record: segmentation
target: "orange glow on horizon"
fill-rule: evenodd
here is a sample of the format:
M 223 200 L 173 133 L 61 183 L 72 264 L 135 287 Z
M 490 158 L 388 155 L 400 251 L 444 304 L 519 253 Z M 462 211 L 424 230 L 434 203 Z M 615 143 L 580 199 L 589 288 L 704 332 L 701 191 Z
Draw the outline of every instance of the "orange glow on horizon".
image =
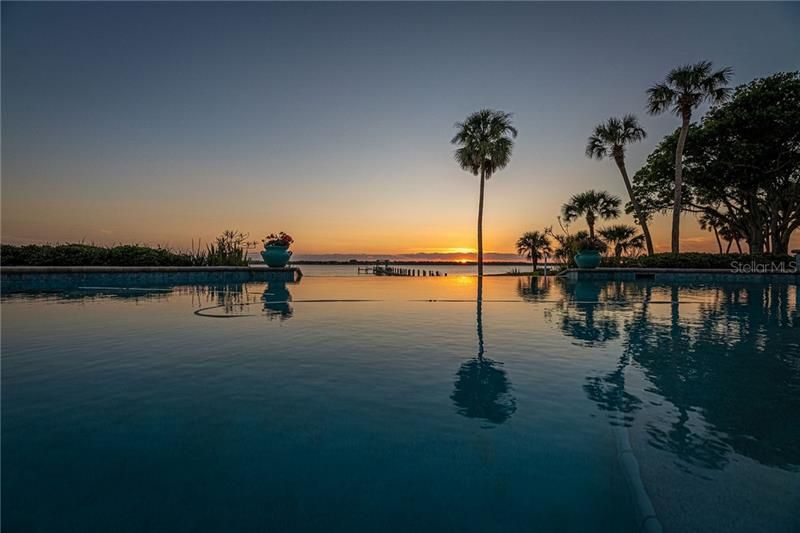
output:
M 239 208 L 234 214 L 229 210 L 199 210 L 185 198 L 176 198 L 167 210 L 153 201 L 129 197 L 97 202 L 81 197 L 62 202 L 53 197 L 36 195 L 17 200 L 3 188 L 2 243 L 7 244 L 36 244 L 78 242 L 102 245 L 133 243 L 185 250 L 212 242 L 226 227 L 249 232 L 251 240 L 259 240 L 269 232 L 285 230 L 295 238 L 293 249 L 296 257 L 335 254 L 341 256 L 354 255 L 418 257 L 430 261 L 454 261 L 464 264 L 477 260 L 473 207 L 468 200 L 449 210 L 414 211 L 408 215 L 411 222 L 370 212 L 345 217 L 323 216 L 308 216 L 306 211 L 278 207 L 267 216 L 262 215 L 261 195 L 255 194 L 235 199 Z M 551 226 L 558 210 L 556 199 L 541 203 L 533 213 L 506 207 L 517 197 L 493 194 L 484 229 L 485 261 L 525 260 L 515 254 L 514 243 L 522 233 Z M 718 252 L 718 246 L 712 233 L 700 229 L 695 218 L 686 215 L 681 226 L 681 251 Z M 669 252 L 671 219 L 664 215 L 655 218 L 651 226 L 656 252 Z M 386 205 L 385 210 L 393 210 L 391 201 L 360 204 L 359 209 L 365 210 L 376 204 Z M 800 248 L 800 232 L 794 232 L 788 249 Z M 586 228 L 584 221 L 577 221 L 568 230 L 575 231 Z M 624 216 L 617 222 L 632 224 L 630 217 Z M 227 204 L 234 205 L 234 201 L 223 198 Z
M 461 254 L 473 255 L 477 253 L 477 250 L 473 248 L 459 247 L 453 248 L 447 248 L 439 249 L 432 252 L 437 253 Z

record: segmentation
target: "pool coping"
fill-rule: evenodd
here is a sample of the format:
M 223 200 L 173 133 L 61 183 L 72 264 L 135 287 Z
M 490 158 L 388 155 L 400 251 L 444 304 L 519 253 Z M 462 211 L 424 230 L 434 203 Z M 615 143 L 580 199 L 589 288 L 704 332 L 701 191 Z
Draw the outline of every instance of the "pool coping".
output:
M 293 283 L 299 281 L 303 274 L 298 267 L 272 268 L 265 266 L 212 266 L 190 267 L 164 266 L 0 266 L 0 287 L 4 293 L 26 291 L 46 291 L 70 289 L 79 289 L 83 287 L 130 287 L 173 286 L 179 285 L 260 282 L 284 282 Z
M 9 274 L 28 273 L 103 272 L 207 272 L 230 271 L 259 271 L 282 272 L 301 272 L 298 267 L 271 268 L 266 266 L 252 265 L 248 266 L 0 266 L 0 272 Z
M 645 280 L 669 282 L 679 281 L 683 282 L 690 281 L 740 281 L 761 283 L 779 280 L 800 283 L 800 271 L 738 272 L 731 269 L 670 268 L 636 268 L 614 267 L 602 267 L 593 269 L 570 268 L 558 274 L 559 277 L 563 277 L 571 281 L 638 281 Z

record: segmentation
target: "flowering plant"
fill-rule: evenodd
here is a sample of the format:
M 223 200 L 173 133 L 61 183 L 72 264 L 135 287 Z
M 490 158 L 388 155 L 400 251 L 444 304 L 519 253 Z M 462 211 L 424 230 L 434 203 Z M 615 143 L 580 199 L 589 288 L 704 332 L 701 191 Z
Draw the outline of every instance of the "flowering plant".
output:
M 596 238 L 586 237 L 587 238 L 578 239 L 575 243 L 575 247 L 578 252 L 583 251 L 594 251 L 605 252 L 608 246 L 601 240 Z
M 295 241 L 292 237 L 284 232 L 280 232 L 277 234 L 272 233 L 266 236 L 263 240 L 265 246 L 279 246 L 288 247 Z

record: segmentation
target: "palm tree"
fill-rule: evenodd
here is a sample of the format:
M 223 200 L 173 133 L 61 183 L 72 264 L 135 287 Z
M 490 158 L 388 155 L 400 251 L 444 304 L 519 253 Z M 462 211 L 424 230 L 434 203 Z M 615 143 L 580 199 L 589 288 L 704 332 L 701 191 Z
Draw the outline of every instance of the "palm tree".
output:
M 636 117 L 630 113 L 621 118 L 611 117 L 606 122 L 596 126 L 593 134 L 589 137 L 585 153 L 587 157 L 594 158 L 601 160 L 609 156 L 613 158 L 620 172 L 629 195 L 636 218 L 640 225 L 646 242 L 648 255 L 652 255 L 654 252 L 652 240 L 647 223 L 647 218 L 634 194 L 627 172 L 625 162 L 625 146 L 642 140 L 646 137 L 646 133 L 640 126 Z
M 517 131 L 512 125 L 512 114 L 500 111 L 484 109 L 469 115 L 463 123 L 456 123 L 457 132 L 450 142 L 458 147 L 455 152 L 455 159 L 462 169 L 480 177 L 480 188 L 477 229 L 478 251 L 478 276 L 483 276 L 483 215 L 485 182 L 495 173 L 508 165 L 512 155 L 513 140 L 517 135 Z
M 531 260 L 533 273 L 535 272 L 538 261 L 546 254 L 552 253 L 549 239 L 545 233 L 537 231 L 525 232 L 516 242 L 517 254 L 528 257 Z
M 571 222 L 581 216 L 584 216 L 589 229 L 589 238 L 595 239 L 594 225 L 598 217 L 607 220 L 620 217 L 620 211 L 619 207 L 621 202 L 619 198 L 605 191 L 600 191 L 591 190 L 571 196 L 569 202 L 562 206 L 562 214 L 564 221 Z
M 637 234 L 637 227 L 621 224 L 617 224 L 600 229 L 598 232 L 607 243 L 613 246 L 615 259 L 619 264 L 621 256 L 644 248 L 644 236 L 641 234 Z
M 714 233 L 715 239 L 718 246 L 719 254 L 723 254 L 722 241 L 721 242 L 720 228 L 724 223 L 717 217 L 710 213 L 706 212 L 699 215 L 698 222 L 701 229 L 711 231 Z
M 719 228 L 719 235 L 727 241 L 726 253 L 729 253 L 732 245 L 735 242 L 738 251 L 741 255 L 742 251 L 740 242 L 744 237 L 741 231 L 728 224 L 726 224 Z
M 706 101 L 714 104 L 722 102 L 730 95 L 731 89 L 726 86 L 733 71 L 729 66 L 713 72 L 711 61 L 702 61 L 697 63 L 684 65 L 670 71 L 663 82 L 655 85 L 648 89 L 648 112 L 654 116 L 669 110 L 681 118 L 682 123 L 675 154 L 674 200 L 672 226 L 672 253 L 679 254 L 680 220 L 682 197 L 682 158 L 693 110 Z

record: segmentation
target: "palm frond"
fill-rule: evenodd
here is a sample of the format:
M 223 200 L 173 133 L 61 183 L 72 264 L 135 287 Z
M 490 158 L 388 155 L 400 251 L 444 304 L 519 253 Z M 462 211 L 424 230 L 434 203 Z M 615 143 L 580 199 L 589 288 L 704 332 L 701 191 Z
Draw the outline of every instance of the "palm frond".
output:
M 516 242 L 517 253 L 530 259 L 541 259 L 543 255 L 552 253 L 549 236 L 545 232 L 533 231 L 524 233 Z
M 621 118 L 611 117 L 604 122 L 596 126 L 592 135 L 588 138 L 585 152 L 586 156 L 591 158 L 602 159 L 610 154 L 616 157 L 624 152 L 626 145 L 640 141 L 646 137 L 644 129 L 640 126 L 637 118 L 631 114 L 626 114 Z
M 682 65 L 670 71 L 663 82 L 655 85 L 648 90 L 648 113 L 653 114 L 659 114 L 671 108 L 676 115 L 690 116 L 692 110 L 706 100 L 712 103 L 718 103 L 727 99 L 730 94 L 730 89 L 726 87 L 733 72 L 731 68 L 727 67 L 714 71 L 712 61 L 701 61 L 696 63 Z
M 585 153 L 587 157 L 591 158 L 602 159 L 607 156 L 608 152 L 607 144 L 601 136 L 602 134 L 599 130 L 599 125 L 594 134 L 588 138 Z
M 461 168 L 476 175 L 482 172 L 487 178 L 497 171 L 507 166 L 510 162 L 513 149 L 513 140 L 518 134 L 517 130 L 512 124 L 512 114 L 489 109 L 482 109 L 468 116 L 464 122 L 457 122 L 454 127 L 458 130 L 450 142 L 458 146 L 455 153 L 456 160 Z
M 677 98 L 677 93 L 670 86 L 665 83 L 661 83 L 653 86 L 647 90 L 648 99 L 647 108 L 648 113 L 652 115 L 660 114 L 668 110 L 673 104 Z

